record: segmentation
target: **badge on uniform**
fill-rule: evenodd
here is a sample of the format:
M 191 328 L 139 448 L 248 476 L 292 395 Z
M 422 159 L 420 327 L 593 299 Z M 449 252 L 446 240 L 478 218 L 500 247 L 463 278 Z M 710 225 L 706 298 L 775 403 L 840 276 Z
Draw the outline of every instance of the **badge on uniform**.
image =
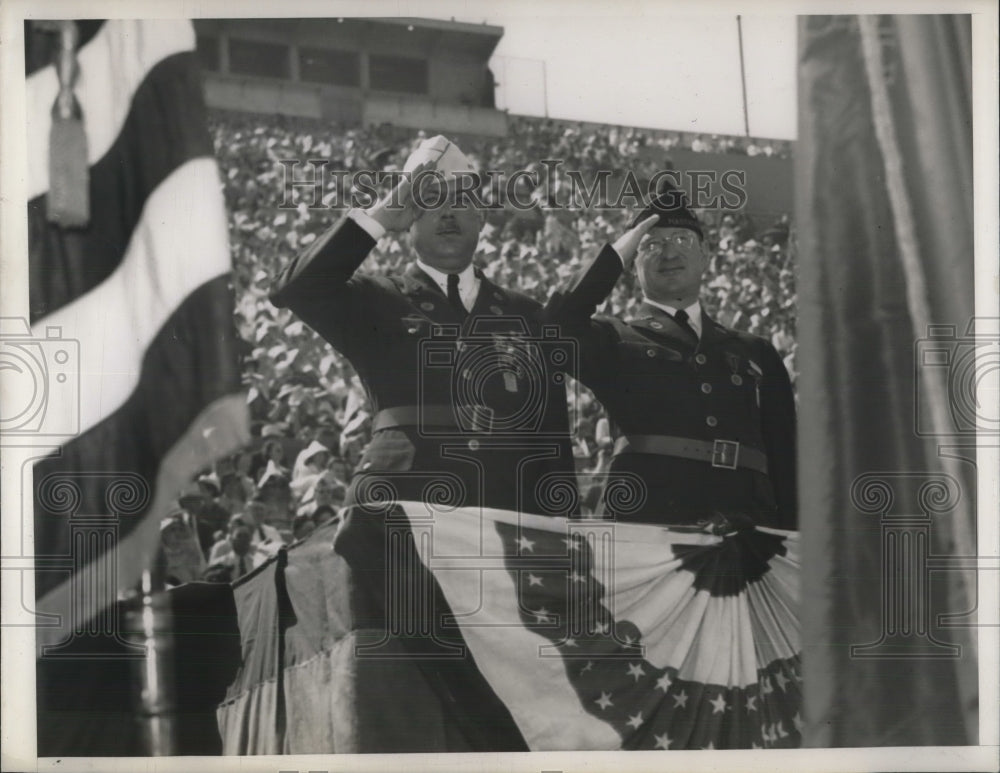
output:
M 494 346 L 498 353 L 498 361 L 503 369 L 503 377 L 504 387 L 507 392 L 514 393 L 519 391 L 518 377 L 522 370 L 517 366 L 518 359 L 516 355 L 518 347 L 523 342 L 516 336 L 504 335 L 497 333 L 493 333 Z

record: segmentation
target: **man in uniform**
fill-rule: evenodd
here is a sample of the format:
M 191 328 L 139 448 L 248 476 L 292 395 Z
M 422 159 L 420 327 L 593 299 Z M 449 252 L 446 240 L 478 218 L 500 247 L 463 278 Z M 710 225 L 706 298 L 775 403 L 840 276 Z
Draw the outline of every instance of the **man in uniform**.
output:
M 284 268 L 270 297 L 275 306 L 288 307 L 349 359 L 365 386 L 374 408 L 373 438 L 359 463 L 346 503 L 392 495 L 396 498 L 445 501 L 466 506 L 478 505 L 545 513 L 543 487 L 550 474 L 573 473 L 568 421 L 559 342 L 542 330 L 542 306 L 523 294 L 495 285 L 472 264 L 484 215 L 455 190 L 474 173 L 471 163 L 454 144 L 441 136 L 424 141 L 403 167 L 406 176 L 391 194 L 367 210 L 354 209 Z M 368 275 L 357 270 L 384 233 L 409 231 L 417 257 L 403 272 L 388 276 Z M 436 192 L 410 185 L 433 176 L 440 185 Z M 376 485 L 387 481 L 390 491 Z
M 699 301 L 702 278 L 709 261 L 703 230 L 679 190 L 666 190 L 632 221 L 628 231 L 613 244 L 607 246 L 573 278 L 565 291 L 554 294 L 546 308 L 549 319 L 561 324 L 563 335 L 579 339 L 581 377 L 604 405 L 617 431 L 608 488 L 617 487 L 617 496 L 605 495 L 605 511 L 618 518 L 666 525 L 711 522 L 724 528 L 739 522 L 796 530 L 795 406 L 789 377 L 776 349 L 763 338 L 726 328 L 708 316 Z M 634 264 L 644 299 L 629 320 L 594 315 L 621 275 Z

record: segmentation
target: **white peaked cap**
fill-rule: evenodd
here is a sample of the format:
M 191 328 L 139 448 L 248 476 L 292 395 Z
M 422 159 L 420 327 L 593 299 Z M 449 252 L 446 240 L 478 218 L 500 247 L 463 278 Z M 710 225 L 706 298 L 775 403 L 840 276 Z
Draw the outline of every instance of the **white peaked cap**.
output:
M 411 153 L 404 165 L 403 172 L 410 172 L 423 162 L 431 160 L 435 161 L 435 168 L 445 176 L 456 176 L 456 172 L 473 172 L 477 171 L 469 159 L 458 146 L 443 135 L 438 135 L 423 141 L 415 151 Z
M 307 463 L 316 455 L 324 452 L 330 454 L 330 450 L 324 445 L 314 439 L 304 451 L 302 457 L 302 462 Z
M 284 474 L 272 459 L 268 461 L 265 471 L 258 483 L 258 488 L 262 488 L 271 478 L 275 478 L 287 480 L 287 476 Z

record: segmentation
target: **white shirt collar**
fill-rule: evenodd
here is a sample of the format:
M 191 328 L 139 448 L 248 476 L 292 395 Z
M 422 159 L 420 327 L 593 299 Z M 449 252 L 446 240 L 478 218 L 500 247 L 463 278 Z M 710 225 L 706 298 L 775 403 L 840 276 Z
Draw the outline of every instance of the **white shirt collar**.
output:
M 471 310 L 478 291 L 479 281 L 474 268 L 471 262 L 463 271 L 458 274 L 459 280 L 458 288 L 460 296 L 467 310 Z M 416 265 L 436 282 L 443 294 L 447 295 L 447 274 L 417 258 Z
M 700 338 L 702 331 L 702 311 L 699 301 L 696 301 L 684 309 L 688 316 L 689 324 L 698 336 Z M 673 317 L 678 309 L 675 307 L 645 298 L 646 303 L 665 311 Z

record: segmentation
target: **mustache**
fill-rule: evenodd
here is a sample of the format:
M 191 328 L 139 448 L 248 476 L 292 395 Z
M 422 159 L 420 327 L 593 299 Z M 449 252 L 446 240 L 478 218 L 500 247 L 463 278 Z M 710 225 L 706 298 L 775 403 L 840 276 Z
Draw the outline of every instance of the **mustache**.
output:
M 462 230 L 458 222 L 452 219 L 445 219 L 440 222 L 434 232 L 439 235 L 453 233 L 461 234 Z

